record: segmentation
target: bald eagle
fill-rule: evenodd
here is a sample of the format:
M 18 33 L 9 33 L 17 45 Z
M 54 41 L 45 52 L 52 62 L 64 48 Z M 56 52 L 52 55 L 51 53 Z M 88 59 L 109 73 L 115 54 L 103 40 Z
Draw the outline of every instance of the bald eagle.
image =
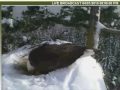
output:
M 29 55 L 29 60 L 27 64 L 27 67 L 29 71 L 33 71 L 43 73 L 47 73 L 54 70 L 69 66 L 70 65 L 76 61 L 76 59 L 77 59 L 81 56 L 82 56 L 84 52 L 86 49 L 86 47 L 81 47 L 81 46 L 70 43 L 63 43 L 59 45 L 57 44 L 53 44 L 45 43 L 36 48 L 31 51 Z

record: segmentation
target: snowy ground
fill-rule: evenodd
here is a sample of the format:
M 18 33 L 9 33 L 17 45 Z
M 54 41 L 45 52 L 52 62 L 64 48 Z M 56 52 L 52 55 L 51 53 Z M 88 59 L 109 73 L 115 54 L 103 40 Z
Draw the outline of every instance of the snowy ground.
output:
M 2 56 L 2 71 L 3 69 L 2 78 L 2 90 L 106 90 L 104 82 L 103 77 L 104 76 L 102 70 L 100 66 L 96 61 L 95 59 L 88 55 L 87 56 L 83 56 L 76 60 L 77 61 L 70 66 L 62 69 L 61 69 L 48 73 L 50 74 L 44 75 L 36 75 L 38 76 L 32 75 L 26 75 L 20 72 L 16 69 L 14 67 L 15 62 L 17 62 L 23 59 L 22 55 L 23 56 L 28 53 L 29 53 L 30 49 L 28 48 L 31 46 L 25 46 L 21 48 L 19 48 L 19 49 L 9 53 Z

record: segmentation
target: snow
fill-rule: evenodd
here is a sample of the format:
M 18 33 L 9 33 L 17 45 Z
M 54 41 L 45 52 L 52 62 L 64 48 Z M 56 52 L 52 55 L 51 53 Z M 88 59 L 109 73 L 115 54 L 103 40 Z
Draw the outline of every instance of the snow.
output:
M 16 62 L 20 62 L 21 60 L 25 60 L 29 57 L 24 57 L 22 56 L 28 55 L 31 49 L 29 48 L 32 46 L 25 46 L 18 49 L 7 54 L 2 55 L 2 70 L 3 68 L 2 77 L 2 82 L 3 80 L 2 89 L 5 90 L 106 90 L 105 84 L 103 79 L 104 75 L 101 67 L 91 55 L 93 54 L 93 51 L 91 50 L 86 50 L 86 51 L 83 56 L 77 59 L 75 63 L 74 62 L 71 66 L 61 69 L 59 69 L 55 71 L 53 71 L 45 75 L 36 75 L 38 76 L 32 75 L 26 75 L 22 73 L 14 67 L 15 63 Z M 61 41 L 61 42 L 63 41 L 59 40 L 56 42 Z M 89 51 L 89 55 L 88 53 Z
M 98 30 L 106 28 L 105 24 L 104 26 L 100 21 L 98 21 L 96 26 L 97 30 L 98 32 Z
M 96 31 L 94 35 L 94 49 L 98 49 L 99 41 L 99 35 L 101 31 L 101 29 L 103 29 L 107 27 L 105 26 L 99 21 L 98 21 L 96 25 Z
M 71 20 L 71 16 L 66 16 L 64 19 L 64 20 L 69 21 Z
M 90 9 L 88 9 L 87 13 L 90 14 Z
M 115 24 L 115 22 L 111 22 L 111 26 L 114 26 Z
M 98 21 L 100 21 L 100 17 L 101 9 L 102 8 L 98 7 L 98 13 L 96 13 L 97 18 L 98 16 Z
M 9 17 L 8 22 L 10 26 L 10 27 L 14 27 L 13 24 L 14 21 L 11 17 L 10 19 Z
M 2 24 L 6 23 L 7 24 L 11 27 L 15 27 L 13 25 L 14 20 L 12 18 L 8 18 L 7 20 L 7 18 L 3 18 L 2 20 Z
M 25 36 L 22 37 L 24 42 L 27 42 L 28 38 Z

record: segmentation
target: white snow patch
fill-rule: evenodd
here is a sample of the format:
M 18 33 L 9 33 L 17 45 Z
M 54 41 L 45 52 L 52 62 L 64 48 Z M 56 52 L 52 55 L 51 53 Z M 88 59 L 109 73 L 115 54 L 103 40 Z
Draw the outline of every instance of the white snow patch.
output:
M 71 16 L 66 16 L 64 19 L 64 20 L 69 21 L 71 20 Z
M 96 25 L 97 30 L 98 32 L 101 28 L 102 29 L 106 28 L 105 24 L 104 26 L 99 20 Z
M 11 17 L 10 19 L 9 17 L 8 22 L 10 26 L 10 27 L 14 27 L 13 24 L 14 21 Z
M 89 9 L 86 7 L 80 7 L 84 10 L 87 11 Z
M 76 60 L 77 61 L 70 66 L 62 69 L 61 69 L 51 72 L 48 74 L 44 75 L 40 75 L 36 76 L 32 75 L 31 76 L 25 75 L 21 73 L 13 67 L 15 62 L 15 61 L 19 61 L 24 57 L 21 57 L 29 53 L 30 49 L 28 48 L 31 46 L 25 46 L 21 48 L 20 48 L 17 50 L 7 54 L 3 55 L 2 56 L 2 68 L 3 74 L 2 78 L 3 84 L 3 90 L 106 90 L 105 84 L 103 79 L 104 75 L 101 67 L 92 56 L 90 56 L 91 54 L 88 54 L 84 56 L 84 55 Z M 89 53 L 93 50 L 88 50 Z M 88 52 L 86 50 L 85 54 Z
M 1 21 L 2 24 L 7 23 L 7 19 L 5 18 L 4 17 Z
M 7 18 L 9 19 L 3 18 L 2 20 L 2 24 L 6 23 L 7 24 L 11 27 L 15 27 L 13 26 L 14 20 L 11 18 Z
M 111 21 L 111 26 L 114 26 L 115 24 L 114 20 L 112 23 Z
M 96 31 L 94 35 L 94 49 L 98 49 L 99 41 L 99 35 L 101 31 L 101 29 L 103 29 L 107 27 L 105 26 L 100 22 L 98 21 L 96 25 Z
M 27 42 L 28 38 L 25 36 L 22 37 L 24 42 Z

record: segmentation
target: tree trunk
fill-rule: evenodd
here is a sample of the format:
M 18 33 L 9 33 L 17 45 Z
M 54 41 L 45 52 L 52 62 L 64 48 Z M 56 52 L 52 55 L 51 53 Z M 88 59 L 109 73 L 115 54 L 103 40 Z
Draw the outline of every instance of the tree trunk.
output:
M 90 17 L 89 26 L 89 30 L 87 32 L 87 38 L 86 47 L 89 49 L 94 49 L 94 44 L 95 44 L 94 40 L 94 36 L 96 32 L 96 27 L 97 21 L 99 21 L 100 14 L 99 11 L 99 7 L 95 6 L 92 6 L 90 12 Z

